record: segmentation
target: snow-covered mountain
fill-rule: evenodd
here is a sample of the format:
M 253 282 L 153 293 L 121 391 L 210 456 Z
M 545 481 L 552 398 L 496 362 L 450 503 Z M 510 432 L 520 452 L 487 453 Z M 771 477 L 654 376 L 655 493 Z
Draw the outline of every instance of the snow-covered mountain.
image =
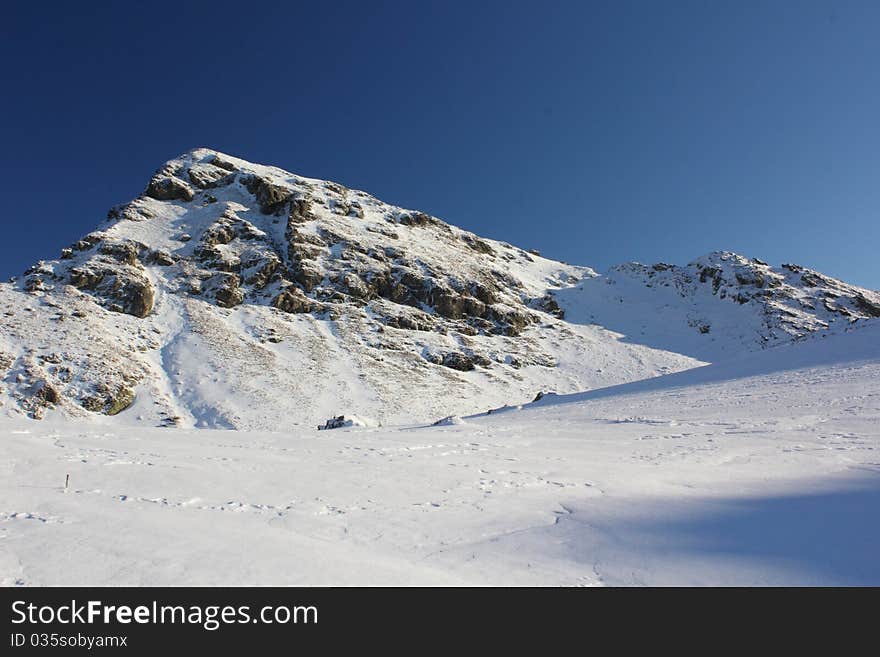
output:
M 663 263 L 648 266 L 638 263 L 628 263 L 614 267 L 604 275 L 590 278 L 560 293 L 558 299 L 570 321 L 599 324 L 624 334 L 631 340 L 713 361 L 756 349 L 807 338 L 817 333 L 823 335 L 846 330 L 856 322 L 880 317 L 880 293 L 847 284 L 800 265 L 784 264 L 777 269 L 758 259 L 722 251 L 698 258 L 684 267 Z
M 163 165 L 138 199 L 112 209 L 102 227 L 62 251 L 59 259 L 38 263 L 19 278 L 0 286 L 0 410 L 39 418 L 54 413 L 103 421 L 220 428 L 272 428 L 315 424 L 334 414 L 361 416 L 365 424 L 420 421 L 528 400 L 540 391 L 577 392 L 651 377 L 816 333 L 838 332 L 880 315 L 880 295 L 790 264 L 779 269 L 729 253 L 715 253 L 686 266 L 625 264 L 601 276 L 591 269 L 552 261 L 502 242 L 481 238 L 424 213 L 388 205 L 363 192 L 252 163 L 206 149 L 196 149 Z

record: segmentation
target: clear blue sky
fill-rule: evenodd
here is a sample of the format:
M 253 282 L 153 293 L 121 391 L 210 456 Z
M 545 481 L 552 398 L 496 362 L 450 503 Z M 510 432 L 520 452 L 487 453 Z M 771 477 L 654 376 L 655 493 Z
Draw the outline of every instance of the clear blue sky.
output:
M 627 260 L 685 262 L 713 249 L 730 249 L 773 262 L 798 262 L 868 287 L 880 289 L 880 3 L 831 1 L 457 2 L 398 2 L 268 3 L 235 1 L 202 3 L 4 3 L 0 24 L 0 99 L 2 224 L 0 277 L 15 275 L 37 259 L 57 257 L 59 250 L 96 226 L 111 205 L 135 197 L 162 162 L 194 146 L 207 146 L 313 177 L 334 179 L 393 203 L 424 210 L 477 233 L 539 250 L 547 256 L 602 268 Z

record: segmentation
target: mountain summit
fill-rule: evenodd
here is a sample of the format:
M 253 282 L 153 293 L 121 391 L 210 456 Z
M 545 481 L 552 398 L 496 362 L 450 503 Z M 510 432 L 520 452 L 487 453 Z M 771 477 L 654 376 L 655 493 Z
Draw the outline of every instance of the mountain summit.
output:
M 62 251 L 57 260 L 39 262 L 17 279 L 0 285 L 0 410 L 39 418 L 53 412 L 85 418 L 199 427 L 276 429 L 319 422 L 338 414 L 361 416 L 364 423 L 421 421 L 530 399 L 540 390 L 573 392 L 640 379 L 687 368 L 718 357 L 834 330 L 880 316 L 880 295 L 791 264 L 782 268 L 719 251 L 686 266 L 624 264 L 601 276 L 589 268 L 555 262 L 505 243 L 482 238 L 421 212 L 399 208 L 333 182 L 310 179 L 206 149 L 196 149 L 160 167 L 137 200 L 111 209 L 103 226 Z

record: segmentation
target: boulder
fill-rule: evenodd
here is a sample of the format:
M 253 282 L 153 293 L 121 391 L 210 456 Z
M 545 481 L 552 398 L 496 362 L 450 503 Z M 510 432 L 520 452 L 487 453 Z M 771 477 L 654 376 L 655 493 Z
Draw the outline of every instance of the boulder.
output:
M 274 183 L 264 178 L 254 175 L 250 175 L 243 180 L 246 187 L 255 197 L 260 206 L 260 211 L 264 214 L 278 214 L 292 198 L 293 194 L 291 190 L 285 186 Z
M 237 274 L 228 272 L 221 272 L 215 274 L 208 279 L 203 286 L 204 293 L 214 299 L 219 306 L 229 308 L 241 304 L 244 298 L 244 293 L 240 286 L 241 280 Z
M 112 388 L 103 384 L 99 384 L 94 393 L 80 400 L 80 404 L 83 408 L 92 412 L 97 412 L 112 416 L 121 412 L 131 406 L 135 399 L 135 392 L 131 388 L 124 386 L 119 386 Z
M 422 212 L 413 211 L 401 213 L 398 219 L 398 223 L 408 226 L 416 226 L 421 227 L 440 224 L 440 221 Z
M 307 199 L 301 198 L 296 198 L 291 201 L 288 219 L 288 227 L 290 228 L 292 225 L 304 223 L 313 219 L 314 217 L 311 210 L 311 204 Z
M 169 253 L 163 250 L 154 250 L 149 253 L 147 257 L 147 263 L 154 264 L 161 266 L 169 266 L 175 263 L 173 256 Z
M 249 253 L 243 254 L 241 263 L 244 282 L 251 285 L 257 289 L 264 288 L 280 265 L 280 260 L 274 252 L 268 251 L 255 251 Z
M 213 166 L 221 168 L 231 172 L 238 170 L 238 167 L 230 161 L 227 160 L 218 154 L 213 156 L 210 160 L 210 162 Z
M 536 308 L 559 319 L 563 319 L 565 314 L 563 309 L 559 306 L 557 301 L 553 296 L 548 294 L 538 299 L 534 300 L 531 305 Z
M 99 249 L 99 253 L 110 257 L 119 262 L 130 265 L 138 264 L 141 250 L 146 249 L 146 245 L 129 240 L 125 240 L 118 242 L 104 242 Z
M 443 356 L 441 364 L 446 367 L 460 371 L 470 371 L 475 369 L 475 364 L 473 358 L 465 354 L 458 352 L 450 352 Z
M 321 307 L 320 304 L 306 296 L 300 289 L 293 287 L 289 287 L 278 295 L 273 301 L 272 305 L 280 310 L 289 313 L 308 313 L 317 310 Z
M 466 233 L 461 235 L 462 241 L 473 250 L 479 253 L 489 255 L 494 253 L 493 248 L 485 241 L 473 235 Z
M 102 286 L 98 290 L 112 302 L 111 309 L 141 318 L 146 317 L 152 311 L 155 295 L 152 285 L 146 277 L 129 273 L 115 275 L 106 287 Z
M 188 174 L 190 181 L 197 187 L 201 189 L 209 189 L 224 186 L 232 183 L 235 178 L 235 174 L 225 169 L 210 163 L 197 163 L 190 167 Z
M 191 187 L 184 181 L 174 176 L 166 176 L 168 177 L 157 176 L 151 180 L 145 192 L 146 196 L 162 201 L 178 200 L 191 201 L 194 197 L 194 193 Z

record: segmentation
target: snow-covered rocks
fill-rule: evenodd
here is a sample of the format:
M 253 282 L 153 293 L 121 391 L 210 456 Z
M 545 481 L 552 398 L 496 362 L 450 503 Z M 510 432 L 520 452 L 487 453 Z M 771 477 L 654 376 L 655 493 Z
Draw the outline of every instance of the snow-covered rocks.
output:
M 351 427 L 374 427 L 378 425 L 374 420 L 360 416 L 352 415 L 351 416 L 339 415 L 328 419 L 321 425 L 316 426 L 318 430 L 328 430 Z
M 162 201 L 180 200 L 185 201 L 192 201 L 194 196 L 192 188 L 185 182 L 173 176 L 162 176 L 152 179 L 145 192 L 145 194 L 150 197 Z
M 845 331 L 855 323 L 868 321 L 880 316 L 880 293 L 850 285 L 801 266 L 786 264 L 776 268 L 760 260 L 720 250 L 703 256 L 686 265 L 628 263 L 613 267 L 603 275 L 581 281 L 577 286 L 559 291 L 554 297 L 566 311 L 568 320 L 598 324 L 626 335 L 626 339 L 711 360 L 821 334 Z
M 554 262 L 505 243 L 478 237 L 422 212 L 388 205 L 363 192 L 203 149 L 196 149 L 166 163 L 151 179 L 143 196 L 112 209 L 103 225 L 63 251 L 59 260 L 39 262 L 14 283 L 0 285 L 6 314 L 0 315 L 0 351 L 11 364 L 0 375 L 4 413 L 41 416 L 54 409 L 73 416 L 122 413 L 113 421 L 141 421 L 160 425 L 235 428 L 313 427 L 341 407 L 383 421 L 425 421 L 451 413 L 465 414 L 531 399 L 539 388 L 568 393 L 674 372 L 716 357 L 843 326 L 880 314 L 878 295 L 790 265 L 778 270 L 733 254 L 717 253 L 684 267 L 623 265 L 600 277 L 590 269 Z M 55 352 L 64 352 L 62 363 L 43 362 Z
M 448 416 L 434 422 L 433 422 L 431 426 L 459 426 L 467 423 L 459 416 L 453 415 L 452 416 Z

